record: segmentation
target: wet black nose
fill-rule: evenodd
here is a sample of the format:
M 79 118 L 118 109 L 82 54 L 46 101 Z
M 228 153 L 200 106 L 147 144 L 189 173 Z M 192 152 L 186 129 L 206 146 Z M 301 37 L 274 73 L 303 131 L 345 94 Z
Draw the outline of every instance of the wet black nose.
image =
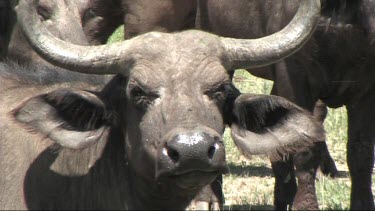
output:
M 195 133 L 191 134 L 180 134 L 174 137 L 166 143 L 165 147 L 162 152 L 171 159 L 175 163 L 184 162 L 184 160 L 199 160 L 204 162 L 208 162 L 213 159 L 216 153 L 222 148 L 219 137 L 215 137 L 211 136 L 206 133 Z
M 183 173 L 191 171 L 221 171 L 221 169 L 225 164 L 225 149 L 221 137 L 217 134 L 206 132 L 185 132 L 176 134 L 166 141 L 159 154 L 159 171 L 177 171 L 173 173 Z

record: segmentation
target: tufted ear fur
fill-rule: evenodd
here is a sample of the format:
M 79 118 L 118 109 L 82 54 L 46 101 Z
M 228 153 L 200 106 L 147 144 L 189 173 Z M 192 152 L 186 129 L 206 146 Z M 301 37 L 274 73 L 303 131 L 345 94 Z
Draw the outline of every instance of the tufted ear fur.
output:
M 110 116 L 106 110 L 105 105 L 97 95 L 86 91 L 70 89 L 59 89 L 48 93 L 36 96 L 31 98 L 12 112 L 17 121 L 25 124 L 29 127 L 65 147 L 75 149 L 81 149 L 99 141 L 105 134 L 110 122 Z
M 265 154 L 269 156 L 271 160 L 279 160 L 289 153 L 293 153 L 297 151 L 303 150 L 310 146 L 317 141 L 324 141 L 325 133 L 322 125 L 317 122 L 311 114 L 294 104 L 281 97 L 269 95 L 241 94 L 235 101 L 233 110 L 234 120 L 231 126 L 231 135 L 236 145 L 243 154 L 247 157 L 259 154 Z

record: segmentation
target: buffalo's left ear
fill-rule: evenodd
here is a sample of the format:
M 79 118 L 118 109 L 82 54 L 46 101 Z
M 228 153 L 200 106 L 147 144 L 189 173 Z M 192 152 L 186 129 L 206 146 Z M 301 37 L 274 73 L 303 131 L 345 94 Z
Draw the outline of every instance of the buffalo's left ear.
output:
M 311 114 L 294 104 L 281 97 L 268 95 L 241 94 L 235 101 L 233 110 L 234 120 L 231 126 L 231 135 L 236 145 L 242 153 L 248 158 L 252 155 L 265 154 L 269 156 L 271 160 L 280 160 L 284 155 L 305 149 L 317 141 L 325 141 L 325 135 L 323 126 L 316 121 Z

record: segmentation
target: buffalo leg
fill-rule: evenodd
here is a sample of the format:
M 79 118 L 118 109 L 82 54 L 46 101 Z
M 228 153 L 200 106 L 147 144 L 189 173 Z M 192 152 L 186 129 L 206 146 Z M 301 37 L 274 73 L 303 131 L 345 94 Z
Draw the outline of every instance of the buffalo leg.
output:
M 372 185 L 372 181 L 371 179 L 373 170 L 374 162 L 375 127 L 374 120 L 375 116 L 373 110 L 375 102 L 375 97 L 364 100 L 364 102 L 359 102 L 355 105 L 347 106 L 348 114 L 348 133 L 347 154 L 347 158 L 351 179 L 351 198 L 350 209 L 357 210 L 375 210 L 373 194 L 371 189 Z
M 274 199 L 274 205 L 276 210 L 287 210 L 289 206 L 290 209 L 291 208 L 293 203 L 294 197 L 297 191 L 297 186 L 295 177 L 294 172 L 294 166 L 293 161 L 292 159 L 288 159 L 284 162 L 272 162 L 272 168 L 275 176 Z
M 275 176 L 274 204 L 276 210 L 285 210 L 293 208 L 299 210 L 316 210 L 319 208 L 315 191 L 315 178 L 317 169 L 319 165 L 320 150 L 320 146 L 317 145 L 306 151 L 295 153 L 293 156 L 293 161 L 290 159 L 281 162 L 272 162 L 272 166 Z M 297 187 L 295 175 L 298 179 L 298 185 Z
M 321 144 L 314 144 L 314 146 L 303 152 L 296 153 L 293 155 L 293 159 L 296 170 L 295 175 L 298 179 L 297 192 L 288 192 L 291 194 L 295 193 L 295 196 L 290 196 L 286 197 L 282 195 L 283 193 L 278 193 L 277 190 L 294 190 L 296 185 L 292 182 L 288 183 L 283 183 L 285 178 L 277 178 L 281 175 L 285 177 L 285 175 L 292 177 L 295 181 L 292 165 L 285 168 L 287 169 L 277 168 L 273 168 L 276 177 L 275 188 L 275 202 L 276 209 L 286 209 L 285 204 L 289 204 L 289 210 L 291 207 L 304 210 L 309 209 L 318 209 L 318 204 L 315 189 L 315 175 L 321 159 L 322 150 L 327 149 L 325 146 Z M 295 103 L 305 109 L 311 111 L 313 111 L 317 98 L 313 93 L 315 93 L 309 85 L 309 81 L 305 71 L 301 70 L 302 67 L 297 64 L 299 63 L 292 60 L 287 59 L 278 63 L 277 63 L 272 66 L 274 81 L 274 85 L 271 93 L 280 96 L 281 96 Z M 276 171 L 285 171 L 288 170 L 289 174 L 283 173 L 279 173 Z M 285 164 L 286 166 L 291 164 Z
M 318 145 L 325 142 L 320 142 L 322 143 L 317 143 L 311 148 L 302 152 L 295 153 L 293 156 L 293 160 L 295 165 L 296 171 L 296 176 L 298 180 L 298 185 L 297 192 L 295 196 L 293 205 L 293 209 L 300 210 L 318 210 L 319 208 L 316 194 L 315 185 L 316 172 L 319 166 L 321 156 L 320 152 L 321 146 Z

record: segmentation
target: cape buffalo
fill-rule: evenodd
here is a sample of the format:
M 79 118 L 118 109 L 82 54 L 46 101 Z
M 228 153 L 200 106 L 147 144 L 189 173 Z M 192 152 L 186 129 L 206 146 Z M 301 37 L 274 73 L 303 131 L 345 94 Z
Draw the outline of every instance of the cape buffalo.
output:
M 99 18 L 93 25 L 87 24 L 85 30 L 92 43 L 105 43 L 110 33 L 123 22 L 125 26 L 125 38 L 130 38 L 151 31 L 171 32 L 194 28 L 201 29 L 223 36 L 238 38 L 256 38 L 269 35 L 271 30 L 280 29 L 280 25 L 291 19 L 298 5 L 298 1 L 266 1 L 262 0 L 210 1 L 205 0 L 195 1 L 173 0 L 154 1 L 150 0 L 114 0 L 108 5 L 107 1 L 95 0 L 94 9 Z M 275 196 L 275 203 L 276 209 L 286 209 L 288 205 L 292 206 L 295 197 L 295 208 L 302 209 L 318 209 L 318 205 L 314 187 L 316 170 L 319 166 L 324 174 L 334 176 L 338 173 L 334 162 L 329 153 L 325 142 L 319 142 L 308 152 L 303 152 L 312 155 L 308 156 L 295 155 L 293 159 L 299 159 L 304 162 L 298 162 L 297 166 L 300 183 L 297 188 L 294 172 L 294 165 L 291 159 L 286 167 L 283 162 L 273 163 L 273 169 L 276 175 Z M 323 122 L 328 109 L 319 101 L 314 105 L 295 99 L 295 91 L 299 94 L 306 92 L 303 90 L 294 90 L 288 89 L 296 83 L 306 84 L 305 80 L 296 81 L 284 80 L 280 82 L 281 75 L 288 78 L 288 73 L 283 69 L 279 67 L 277 79 L 271 67 L 262 67 L 249 70 L 254 75 L 276 81 L 284 91 L 283 96 L 314 113 L 319 121 Z M 203 196 L 198 200 L 212 202 L 212 195 Z M 214 191 L 215 198 L 220 198 L 222 191 Z M 297 71 L 299 78 L 307 74 Z M 274 94 L 282 94 L 274 89 Z M 286 178 L 291 178 L 286 184 Z M 232 76 L 233 71 L 229 74 Z M 304 201 L 308 201 L 307 205 Z
M 373 105 L 374 87 L 373 55 L 375 2 L 370 0 L 349 1 L 345 0 L 322 0 L 322 16 L 317 29 L 312 38 L 300 51 L 283 61 L 267 67 L 257 68 L 251 68 L 252 74 L 274 80 L 273 94 L 283 96 L 302 107 L 311 111 L 316 107 L 322 107 L 317 114 L 318 118 L 322 119 L 326 112 L 322 102 L 333 108 L 345 105 L 348 110 L 349 127 L 348 134 L 348 162 L 352 183 L 350 208 L 355 209 L 374 209 L 371 176 L 374 163 L 374 113 L 371 109 Z M 197 27 L 224 36 L 240 38 L 255 38 L 274 33 L 286 25 L 296 12 L 296 1 L 242 0 L 227 1 L 223 0 L 210 0 L 190 1 L 191 5 L 184 7 L 192 10 L 185 10 L 177 5 L 185 5 L 182 1 L 161 1 L 151 4 L 149 0 L 129 1 L 123 0 L 125 14 L 123 19 L 129 36 L 151 30 L 167 31 L 180 30 L 193 23 Z M 319 154 L 315 155 L 311 152 L 312 157 L 307 160 L 304 168 L 298 170 L 299 179 L 298 190 L 295 199 L 295 209 L 319 209 L 315 194 L 314 181 L 317 164 L 314 160 L 319 158 Z M 273 168 L 276 176 L 275 195 L 275 209 L 285 209 L 292 205 L 296 190 L 293 162 L 286 163 L 273 163 Z M 327 155 L 322 157 L 327 160 L 324 165 L 332 166 L 326 172 L 335 174 L 335 168 L 331 158 Z M 146 7 L 154 10 L 150 15 L 143 15 Z M 296 200 L 305 201 L 316 205 L 306 207 L 305 203 L 296 202 Z M 191 19 L 193 13 L 197 14 L 196 20 Z M 175 20 L 174 15 L 178 11 L 180 15 Z M 316 151 L 323 154 L 329 151 Z M 312 197 L 305 200 L 307 195 Z M 297 156 L 305 160 L 304 156 Z M 167 18 L 180 22 L 171 21 Z M 138 6 L 143 3 L 143 7 Z
M 226 38 L 200 31 L 192 30 L 174 34 L 155 32 L 145 34 L 123 42 L 104 46 L 80 46 L 68 43 L 54 37 L 45 29 L 36 14 L 37 1 L 22 1 L 18 6 L 18 19 L 33 48 L 44 58 L 55 65 L 82 73 L 95 74 L 117 74 L 103 89 L 86 90 L 86 84 L 79 81 L 65 81 L 61 78 L 52 79 L 1 63 L 0 82 L 1 107 L 0 138 L 0 209 L 184 209 L 202 187 L 210 183 L 220 174 L 226 172 L 225 152 L 221 137 L 226 124 L 232 128 L 232 136 L 237 146 L 245 155 L 258 154 L 268 154 L 272 160 L 279 160 L 286 154 L 295 152 L 311 145 L 316 140 L 324 140 L 324 131 L 320 124 L 307 112 L 281 97 L 240 93 L 231 82 L 228 70 L 266 65 L 284 58 L 295 52 L 306 42 L 313 30 L 318 19 L 320 5 L 318 1 L 304 1 L 295 17 L 288 26 L 279 32 L 267 37 L 250 40 Z

